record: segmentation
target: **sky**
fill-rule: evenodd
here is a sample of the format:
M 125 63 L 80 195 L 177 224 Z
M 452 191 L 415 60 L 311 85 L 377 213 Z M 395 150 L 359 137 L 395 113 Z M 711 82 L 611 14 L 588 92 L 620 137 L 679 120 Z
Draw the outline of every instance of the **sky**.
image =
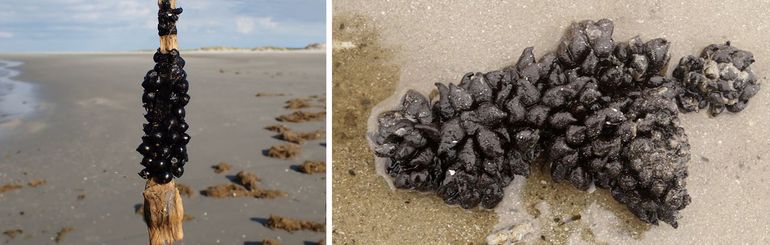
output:
M 77 52 L 128 51 L 154 49 L 158 47 L 157 24 L 157 0 L 1 0 L 0 5 L 0 52 Z M 323 43 L 325 39 L 325 0 L 177 0 L 177 6 L 184 9 L 177 24 L 180 49 L 185 49 L 212 46 L 226 46 L 246 48 L 266 46 L 303 47 L 311 43 Z

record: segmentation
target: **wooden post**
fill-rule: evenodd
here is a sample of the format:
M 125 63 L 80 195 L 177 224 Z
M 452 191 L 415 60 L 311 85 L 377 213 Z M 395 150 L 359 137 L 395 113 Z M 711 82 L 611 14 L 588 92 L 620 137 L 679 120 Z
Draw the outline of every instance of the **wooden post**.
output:
M 173 180 L 165 184 L 156 183 L 151 177 L 147 182 L 143 193 L 144 201 L 144 219 L 148 227 L 149 241 L 149 245 L 167 245 L 183 239 L 183 225 L 184 209 L 181 197 L 177 189 Z M 175 34 L 170 35 L 160 36 L 160 52 L 165 54 L 171 50 L 178 48 L 177 38 Z M 176 7 L 176 0 L 158 0 L 159 7 L 163 1 L 170 1 L 172 9 Z
M 165 184 L 159 184 L 151 179 L 148 180 L 143 194 L 144 198 L 144 218 L 148 227 L 149 241 L 150 245 L 158 245 L 171 244 L 175 241 L 182 240 L 184 235 L 182 223 L 184 215 L 184 210 L 182 200 L 173 180 Z
M 177 36 L 176 34 L 172 34 L 170 35 L 160 36 L 160 52 L 165 54 L 166 53 L 173 49 L 178 49 L 178 45 Z M 158 5 L 162 4 L 162 2 L 166 1 L 170 1 L 171 9 L 176 8 L 176 0 L 158 0 Z

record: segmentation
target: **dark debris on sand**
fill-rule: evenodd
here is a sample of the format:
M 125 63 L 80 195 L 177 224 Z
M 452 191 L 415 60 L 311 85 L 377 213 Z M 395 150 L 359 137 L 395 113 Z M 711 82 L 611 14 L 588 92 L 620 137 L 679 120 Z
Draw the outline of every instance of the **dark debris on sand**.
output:
M 75 230 L 74 227 L 68 226 L 61 228 L 60 231 L 58 231 L 55 238 L 55 242 L 58 243 L 64 239 L 67 234 L 74 231 Z
M 309 221 L 299 220 L 280 216 L 276 215 L 271 215 L 267 222 L 266 227 L 273 229 L 280 229 L 292 232 L 301 230 L 305 230 L 317 232 L 325 232 L 325 224 Z
M 6 236 L 11 240 L 15 239 L 18 236 L 23 234 L 23 230 L 21 229 L 10 229 L 12 230 L 7 230 L 2 233 Z
M 201 192 L 201 195 L 208 197 L 219 198 L 244 197 L 263 198 L 271 199 L 274 198 L 283 197 L 287 195 L 285 192 L 277 190 L 263 189 L 259 187 L 258 182 L 261 180 L 253 173 L 244 171 L 240 171 L 234 178 L 235 183 L 231 183 L 211 186 Z
M 302 165 L 298 166 L 298 171 L 302 173 L 308 174 L 321 173 L 325 173 L 326 171 L 326 166 L 325 161 L 305 161 Z
M 271 125 L 264 128 L 266 129 L 266 130 L 275 132 L 279 133 L 283 133 L 283 132 L 291 130 L 286 126 L 284 125 Z
M 280 145 L 271 146 L 267 151 L 267 156 L 279 159 L 293 159 L 300 154 L 301 148 L 296 144 L 282 144 Z
M 184 184 L 178 183 L 176 183 L 176 187 L 180 194 L 180 195 L 188 197 L 192 197 L 193 193 L 192 189 L 188 186 Z
M 297 144 L 302 144 L 308 141 L 322 139 L 325 137 L 325 130 L 318 130 L 307 132 L 295 132 L 291 130 L 283 130 L 278 137 L 282 140 Z
M 15 183 L 5 183 L 7 184 L 0 185 L 0 193 L 2 193 L 18 189 L 22 188 L 23 186 L 19 184 Z
M 614 23 L 606 19 L 572 23 L 556 50 L 536 59 L 531 47 L 524 50 L 516 64 L 496 71 L 467 73 L 458 84 L 437 83 L 438 99 L 430 99 L 413 90 L 407 91 L 397 109 L 379 114 L 377 131 L 370 133 L 376 155 L 387 159 L 386 170 L 397 188 L 437 193 L 446 203 L 469 208 L 493 208 L 503 199 L 503 189 L 516 175 L 528 176 L 533 165 L 540 164 L 547 168 L 555 181 L 571 183 L 576 189 L 587 190 L 592 186 L 609 189 L 613 197 L 643 221 L 653 224 L 663 221 L 676 228 L 679 212 L 692 201 L 686 190 L 687 164 L 690 159 L 690 145 L 679 118 L 679 111 L 692 111 L 709 106 L 712 115 L 717 115 L 725 108 L 735 112 L 740 111 L 760 87 L 749 67 L 754 60 L 750 53 L 725 45 L 712 45 L 706 48 L 701 58 L 683 57 L 673 79 L 663 76 L 669 60 L 669 42 L 661 38 L 644 41 L 637 36 L 624 43 L 613 40 Z
M 276 118 L 277 121 L 284 122 L 290 122 L 294 123 L 314 121 L 324 121 L 326 116 L 326 112 L 324 111 L 318 112 L 296 111 L 289 114 L 282 115 Z
M 215 173 L 220 174 L 224 173 L 230 170 L 232 166 L 229 164 L 225 162 L 221 162 L 216 165 L 212 165 L 212 170 L 213 168 Z

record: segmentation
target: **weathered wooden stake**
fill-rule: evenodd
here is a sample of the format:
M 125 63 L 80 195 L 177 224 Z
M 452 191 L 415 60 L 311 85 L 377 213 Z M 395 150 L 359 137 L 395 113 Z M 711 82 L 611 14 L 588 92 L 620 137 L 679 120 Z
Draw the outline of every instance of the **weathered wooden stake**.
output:
M 159 184 L 150 179 L 147 184 L 143 193 L 144 199 L 144 218 L 148 227 L 149 239 L 150 245 L 158 245 L 171 244 L 175 241 L 182 240 L 184 235 L 182 222 L 184 215 L 184 209 L 181 197 L 175 185 L 174 181 L 164 184 Z
M 171 244 L 184 238 L 183 225 L 184 209 L 182 200 L 173 180 L 165 184 L 156 183 L 151 177 L 147 182 L 143 193 L 144 199 L 144 219 L 148 227 L 149 241 L 149 245 L 162 245 Z M 165 54 L 171 50 L 178 48 L 177 36 L 173 34 L 160 36 L 160 52 Z M 171 9 L 176 8 L 176 0 L 158 0 L 159 7 L 163 1 L 170 1 Z

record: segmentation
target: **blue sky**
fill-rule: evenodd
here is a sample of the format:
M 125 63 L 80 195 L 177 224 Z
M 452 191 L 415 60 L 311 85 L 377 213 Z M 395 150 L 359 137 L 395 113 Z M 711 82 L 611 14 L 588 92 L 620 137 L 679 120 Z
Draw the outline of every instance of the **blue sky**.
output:
M 0 5 L 0 52 L 97 51 L 127 51 L 158 48 L 157 27 L 157 9 L 156 0 L 1 0 Z M 185 9 L 177 25 L 179 32 L 180 48 L 195 48 L 207 46 L 229 46 L 249 48 L 263 46 L 303 47 L 310 43 L 325 42 L 325 0 L 177 0 L 178 6 Z

